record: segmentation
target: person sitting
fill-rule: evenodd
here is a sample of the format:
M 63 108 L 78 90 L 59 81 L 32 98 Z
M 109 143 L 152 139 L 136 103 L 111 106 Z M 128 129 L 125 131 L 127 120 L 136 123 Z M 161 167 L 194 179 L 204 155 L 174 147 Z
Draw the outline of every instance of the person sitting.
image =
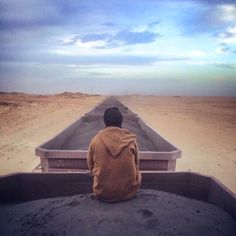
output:
M 98 132 L 90 142 L 87 159 L 88 166 L 93 176 L 93 191 L 98 199 L 109 202 L 113 202 L 125 200 L 132 198 L 136 195 L 141 183 L 141 175 L 139 169 L 138 147 L 135 135 L 126 129 L 122 128 L 123 117 L 120 111 L 117 107 L 113 107 L 106 110 L 103 117 L 106 128 Z

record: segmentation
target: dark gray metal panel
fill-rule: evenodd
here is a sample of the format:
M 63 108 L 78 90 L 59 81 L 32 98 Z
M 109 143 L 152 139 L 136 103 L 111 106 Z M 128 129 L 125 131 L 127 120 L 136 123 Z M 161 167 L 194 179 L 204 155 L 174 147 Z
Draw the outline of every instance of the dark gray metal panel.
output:
M 9 175 L 1 176 L 0 179 L 0 202 L 5 201 L 20 201 L 20 193 L 21 191 L 19 183 L 19 175 L 17 174 L 11 174 Z
M 19 180 L 21 192 L 20 196 L 23 201 L 27 201 L 37 199 L 48 198 L 62 196 L 69 196 L 82 193 L 92 193 L 92 177 L 89 175 L 77 173 L 75 174 L 72 173 L 68 174 L 49 173 L 45 174 L 39 173 L 31 174 L 25 173 L 20 175 L 20 182 Z
M 210 181 L 209 193 L 208 200 L 209 202 L 219 206 L 225 210 L 226 211 L 233 215 L 236 220 L 236 195 L 217 180 L 215 178 L 211 178 Z
M 92 176 L 88 174 L 76 173 L 17 173 L 15 174 L 0 177 L 0 202 L 4 202 L 8 201 L 12 202 L 19 201 L 28 201 L 38 199 L 73 195 L 83 193 L 92 193 Z M 236 218 L 236 195 L 233 193 L 218 181 L 213 178 L 199 174 L 190 172 L 169 172 L 165 171 L 163 172 L 146 172 L 142 173 L 142 183 L 141 188 L 148 189 L 152 189 L 169 192 L 182 195 L 186 197 L 197 199 L 217 205 L 222 208 Z

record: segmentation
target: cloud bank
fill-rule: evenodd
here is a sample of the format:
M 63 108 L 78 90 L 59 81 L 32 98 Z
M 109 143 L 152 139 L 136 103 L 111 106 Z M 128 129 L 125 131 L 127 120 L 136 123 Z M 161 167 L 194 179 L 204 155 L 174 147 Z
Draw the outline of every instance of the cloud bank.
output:
M 229 81 L 231 88 L 236 88 L 233 78 L 235 78 L 236 46 L 236 1 L 224 0 L 218 1 L 210 0 L 206 1 L 202 0 L 149 1 L 141 0 L 137 2 L 121 0 L 110 1 L 106 0 L 83 0 L 79 1 L 49 0 L 1 0 L 0 5 L 0 67 L 2 75 L 0 79 L 0 90 L 6 90 L 6 84 L 9 79 L 8 90 L 12 80 L 18 77 L 19 81 L 23 78 L 34 80 L 36 75 L 37 80 L 50 80 L 52 75 L 62 81 L 66 81 L 67 76 L 80 79 L 84 76 L 91 76 L 98 79 L 102 76 L 108 77 L 111 84 L 118 79 L 124 81 L 131 78 L 146 79 L 154 79 L 158 85 L 158 81 L 164 81 L 168 84 L 171 79 L 184 79 L 186 85 L 198 75 L 208 80 L 216 81 L 219 77 Z M 204 79 L 198 86 L 204 87 Z

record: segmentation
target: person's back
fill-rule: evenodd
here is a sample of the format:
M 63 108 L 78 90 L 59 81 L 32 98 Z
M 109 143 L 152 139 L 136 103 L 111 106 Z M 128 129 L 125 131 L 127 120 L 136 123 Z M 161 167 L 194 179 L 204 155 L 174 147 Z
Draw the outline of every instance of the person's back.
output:
M 93 190 L 97 197 L 99 199 L 107 201 L 119 201 L 129 199 L 135 196 L 141 183 L 141 176 L 138 167 L 139 163 L 138 156 L 138 148 L 136 140 L 136 136 L 126 129 L 121 128 L 122 120 L 122 116 L 117 108 L 110 108 L 105 111 L 104 116 L 104 121 L 106 125 L 106 128 L 98 133 L 92 140 L 89 147 L 88 158 L 88 165 L 94 177 Z

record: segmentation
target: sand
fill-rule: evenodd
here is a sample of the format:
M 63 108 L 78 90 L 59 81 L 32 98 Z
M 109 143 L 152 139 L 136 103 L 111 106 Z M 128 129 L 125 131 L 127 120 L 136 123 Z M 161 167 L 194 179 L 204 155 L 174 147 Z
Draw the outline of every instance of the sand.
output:
M 119 99 L 161 135 L 182 150 L 182 158 L 177 160 L 177 171 L 192 171 L 216 177 L 220 181 L 234 192 L 236 192 L 236 98 L 212 97 L 169 97 L 147 96 L 124 96 Z M 76 120 L 83 114 L 88 111 L 104 98 L 100 96 L 89 96 L 85 94 L 79 94 L 66 93 L 54 96 L 37 96 L 14 93 L 6 94 L 0 93 L 0 174 L 3 174 L 20 171 L 32 171 L 39 163 L 39 158 L 34 155 L 35 147 L 50 139 Z
M 236 221 L 226 212 L 214 205 L 184 197 L 179 195 L 153 190 L 140 190 L 136 198 L 131 200 L 118 203 L 105 203 L 97 201 L 94 195 L 90 194 L 82 194 L 69 197 L 63 197 L 37 200 L 29 202 L 16 204 L 0 205 L 0 235 L 4 236 L 7 235 L 58 235 L 98 235 L 143 235 L 208 235 L 236 235 Z
M 219 180 L 236 194 L 236 104 L 236 98 L 216 97 L 169 97 L 147 96 L 126 96 L 119 99 L 133 111 L 139 114 L 139 116 L 161 135 L 173 144 L 182 150 L 182 156 L 177 162 L 176 171 L 191 171 L 216 177 Z
M 79 93 L 75 94 L 69 93 L 65 93 L 53 96 L 43 95 L 30 95 L 18 93 L 0 93 L 0 171 L 0 175 L 10 173 L 17 172 L 32 171 L 38 166 L 40 162 L 39 158 L 35 156 L 35 147 L 36 147 L 56 135 L 86 112 L 92 109 L 103 98 L 100 96 L 91 96 Z

